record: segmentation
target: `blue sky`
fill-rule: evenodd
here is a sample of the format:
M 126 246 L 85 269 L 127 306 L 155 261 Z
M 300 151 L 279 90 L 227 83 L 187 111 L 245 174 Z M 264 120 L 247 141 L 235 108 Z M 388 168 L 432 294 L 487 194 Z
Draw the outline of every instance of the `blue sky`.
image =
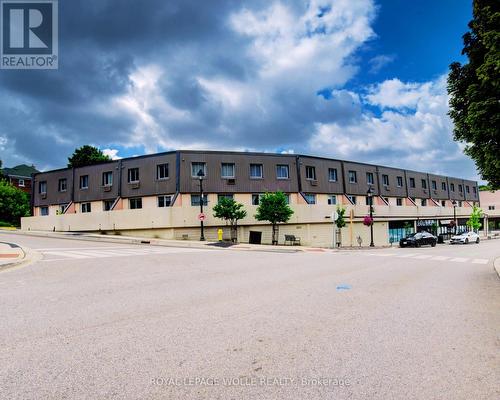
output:
M 471 17 L 471 2 L 446 0 L 413 2 L 390 0 L 233 1 L 159 0 L 77 0 L 60 3 L 60 68 L 56 71 L 0 71 L 0 156 L 8 166 L 23 162 L 33 163 L 42 169 L 62 167 L 75 147 L 91 143 L 118 158 L 179 148 L 220 149 L 306 153 L 474 178 L 477 174 L 473 162 L 462 153 L 463 146 L 452 141 L 452 125 L 447 115 L 446 72 L 451 61 L 461 61 L 462 36 Z

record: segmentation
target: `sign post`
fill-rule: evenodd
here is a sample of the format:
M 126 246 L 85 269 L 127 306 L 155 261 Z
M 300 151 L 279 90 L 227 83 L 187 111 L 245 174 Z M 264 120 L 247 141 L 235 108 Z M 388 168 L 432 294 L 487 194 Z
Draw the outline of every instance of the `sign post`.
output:
M 332 248 L 335 249 L 336 245 L 336 221 L 338 217 L 338 215 L 337 211 L 333 211 L 335 212 L 332 212 L 331 217 L 333 224 L 333 244 Z

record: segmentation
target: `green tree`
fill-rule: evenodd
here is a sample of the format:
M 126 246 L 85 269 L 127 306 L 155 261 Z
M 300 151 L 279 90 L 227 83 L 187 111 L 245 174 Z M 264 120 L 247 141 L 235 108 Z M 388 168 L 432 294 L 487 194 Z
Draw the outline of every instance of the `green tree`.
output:
M 85 145 L 76 149 L 70 158 L 68 158 L 68 167 L 79 167 L 97 164 L 111 161 L 110 157 L 106 155 L 99 149 L 95 147 L 89 145 Z
M 0 183 L 0 221 L 9 223 L 18 226 L 20 225 L 20 217 L 30 216 L 30 203 L 28 194 L 12 185 L 3 179 Z
M 482 211 L 479 207 L 473 205 L 473 209 L 470 217 L 466 223 L 467 226 L 471 229 L 476 232 L 480 229 L 481 225 Z
M 338 228 L 342 228 L 346 226 L 346 222 L 345 217 L 346 208 L 339 206 L 337 208 L 337 218 L 335 222 L 335 223 Z
M 483 179 L 487 180 L 493 189 L 500 189 L 500 38 L 500 0 L 473 0 L 473 18 L 469 24 L 470 31 L 463 36 L 464 47 L 461 53 L 467 56 L 469 62 L 463 65 L 457 62 L 451 64 L 448 79 L 448 92 L 450 96 L 450 115 L 454 123 L 454 139 L 466 144 L 465 152 L 474 160 Z
M 269 221 L 272 225 L 272 245 L 278 245 L 279 229 L 279 223 L 287 223 L 294 213 L 287 203 L 287 198 L 283 192 L 276 192 L 274 193 L 266 193 L 261 197 L 255 218 L 259 221 Z
M 213 208 L 215 218 L 219 218 L 224 220 L 230 224 L 231 234 L 231 242 L 237 242 L 237 222 L 242 219 L 246 217 L 247 213 L 243 208 L 243 204 L 237 202 L 231 198 L 221 197 L 218 202 Z

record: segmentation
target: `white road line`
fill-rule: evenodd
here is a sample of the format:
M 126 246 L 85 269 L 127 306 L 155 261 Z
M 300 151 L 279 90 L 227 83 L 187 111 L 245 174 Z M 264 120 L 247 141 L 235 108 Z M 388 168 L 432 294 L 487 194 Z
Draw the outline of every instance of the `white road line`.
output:
M 419 259 L 429 259 L 433 256 L 431 255 L 419 255 L 412 258 Z
M 457 257 L 456 258 L 452 258 L 451 260 L 448 260 L 454 262 L 459 262 L 463 263 L 469 260 L 469 258 Z
M 433 255 L 432 260 L 439 261 L 444 261 L 450 259 L 450 257 L 446 256 L 434 256 Z
M 398 255 L 396 256 L 402 258 L 407 258 L 416 256 L 419 254 L 417 253 L 410 253 L 406 254 Z
M 106 246 L 102 246 L 104 247 L 72 247 L 50 248 L 35 248 L 33 249 L 41 252 L 48 251 L 68 251 L 77 250 L 75 251 L 84 250 L 102 250 L 111 249 L 109 250 L 116 249 L 134 249 L 134 247 L 118 247 L 114 246 L 112 247 Z M 138 247 L 138 249 L 142 248 L 143 247 Z
M 85 256 L 77 254 L 73 254 L 66 252 L 51 251 L 49 252 L 44 252 L 44 254 L 52 255 L 57 256 L 62 256 L 68 258 L 86 258 Z
M 474 259 L 473 258 L 472 263 L 479 264 L 486 264 L 490 261 L 487 259 Z

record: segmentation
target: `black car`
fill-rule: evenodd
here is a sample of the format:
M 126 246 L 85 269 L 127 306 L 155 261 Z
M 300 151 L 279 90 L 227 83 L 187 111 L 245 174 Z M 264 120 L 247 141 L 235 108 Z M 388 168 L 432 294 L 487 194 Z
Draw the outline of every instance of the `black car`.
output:
M 430 245 L 435 248 L 437 241 L 437 237 L 429 233 L 424 231 L 425 232 L 421 232 L 415 233 L 410 235 L 405 238 L 401 239 L 399 243 L 400 247 L 419 247 L 423 245 Z

